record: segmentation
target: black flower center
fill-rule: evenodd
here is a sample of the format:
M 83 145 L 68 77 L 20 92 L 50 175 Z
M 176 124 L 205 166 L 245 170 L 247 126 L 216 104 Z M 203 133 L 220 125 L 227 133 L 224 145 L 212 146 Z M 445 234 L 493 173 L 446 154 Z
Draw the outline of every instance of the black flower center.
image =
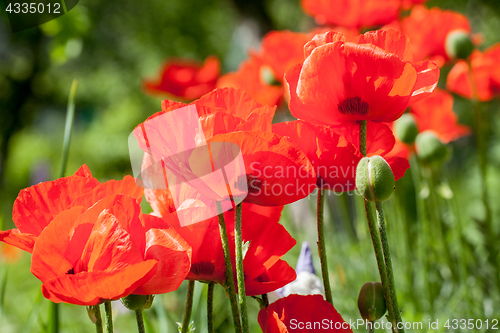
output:
M 197 263 L 192 264 L 191 268 L 191 272 L 196 275 L 208 276 L 213 274 L 215 270 L 215 265 L 209 262 L 202 261 Z
M 262 181 L 256 177 L 250 174 L 245 174 L 247 175 L 240 175 L 234 185 L 234 188 L 244 191 L 248 190 L 249 195 L 250 194 L 259 192 L 262 185 Z M 246 187 L 245 184 L 245 177 L 246 179 Z
M 360 115 L 362 116 L 367 114 L 369 110 L 369 105 L 359 97 L 350 97 L 348 98 L 347 98 L 343 101 L 339 103 L 337 107 L 342 114 L 349 115 Z

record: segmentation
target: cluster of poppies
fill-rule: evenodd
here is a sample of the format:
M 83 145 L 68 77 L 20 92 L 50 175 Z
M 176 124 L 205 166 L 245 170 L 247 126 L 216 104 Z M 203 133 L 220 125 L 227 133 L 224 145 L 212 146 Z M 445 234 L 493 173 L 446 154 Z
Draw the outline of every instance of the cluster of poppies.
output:
M 162 110 L 148 118 L 144 123 L 189 105 L 196 106 L 200 125 L 207 144 L 230 143 L 239 147 L 244 163 L 244 179 L 233 180 L 235 188 L 245 185 L 247 194 L 242 203 L 242 240 L 245 245 L 243 272 L 246 296 L 259 296 L 282 288 L 296 279 L 296 271 L 282 258 L 297 242 L 279 222 L 283 206 L 304 198 L 316 189 L 343 192 L 356 190 L 356 167 L 364 156 L 381 156 L 388 164 L 397 181 L 409 167 L 409 153 L 419 153 L 419 141 L 414 145 L 416 134 L 430 133 L 444 144 L 470 133 L 469 127 L 458 124 L 453 109 L 453 97 L 448 91 L 437 88 L 441 66 L 448 62 L 456 62 L 447 79 L 447 89 L 469 98 L 489 101 L 500 86 L 500 72 L 495 66 L 500 48 L 495 46 L 483 52 L 472 50 L 480 41 L 472 32 L 467 18 L 460 14 L 435 8 L 426 9 L 420 0 L 373 0 L 339 1 L 302 0 L 303 9 L 321 25 L 310 32 L 272 31 L 264 37 L 260 51 L 252 51 L 238 70 L 221 76 L 219 61 L 214 57 L 207 58 L 203 64 L 185 60 L 172 60 L 165 64 L 158 80 L 144 81 L 145 90 L 152 93 L 164 93 L 191 104 L 167 100 L 161 103 Z M 235 252 L 235 208 L 192 225 L 183 226 L 178 219 L 178 202 L 187 210 L 208 209 L 211 203 L 201 200 L 185 200 L 186 191 L 171 191 L 167 188 L 140 188 L 133 177 L 99 183 L 84 164 L 74 175 L 35 185 L 21 191 L 14 204 L 13 217 L 17 229 L 0 232 L 0 240 L 32 253 L 31 272 L 42 281 L 42 294 L 51 301 L 85 305 L 94 305 L 132 295 L 150 295 L 167 293 L 177 289 L 183 280 L 213 282 L 227 287 L 228 283 L 219 223 L 222 215 L 228 235 L 233 274 L 236 283 Z M 318 322 L 326 319 L 335 325 L 334 331 L 351 331 L 331 304 L 318 295 L 290 295 L 269 305 L 264 303 L 257 319 L 264 332 L 289 332 L 297 322 Z M 157 149 L 183 134 L 173 128 L 155 133 L 154 140 L 143 135 L 141 123 L 133 132 L 145 153 Z M 297 120 L 272 124 L 275 113 L 286 102 L 291 113 Z M 182 169 L 196 176 L 198 166 L 186 155 Z M 154 213 L 142 214 L 140 204 L 144 195 Z M 416 128 L 414 135 L 408 135 L 407 122 Z M 374 27 L 381 29 L 359 34 L 359 30 Z M 151 166 L 145 157 L 142 168 L 145 172 Z M 140 186 L 148 182 L 143 177 Z

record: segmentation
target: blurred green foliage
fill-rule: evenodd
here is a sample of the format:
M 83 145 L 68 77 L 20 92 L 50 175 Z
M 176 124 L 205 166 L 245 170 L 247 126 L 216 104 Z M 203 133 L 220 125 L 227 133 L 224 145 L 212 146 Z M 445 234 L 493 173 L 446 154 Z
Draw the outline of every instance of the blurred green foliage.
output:
M 222 61 L 224 71 L 234 70 L 245 57 L 245 47 L 258 45 L 252 35 L 262 35 L 270 29 L 286 29 L 304 31 L 314 26 L 314 21 L 301 11 L 298 0 L 231 1 L 227 0 L 112 1 L 84 0 L 66 15 L 39 27 L 12 34 L 3 7 L 0 22 L 0 216 L 4 229 L 12 228 L 11 209 L 18 191 L 37 182 L 56 178 L 61 154 L 66 104 L 72 79 L 80 81 L 76 97 L 76 117 L 66 174 L 72 173 L 85 163 L 99 180 L 118 179 L 131 172 L 126 139 L 135 126 L 160 108 L 160 99 L 146 96 L 141 89 L 141 79 L 154 76 L 166 57 L 203 59 L 210 54 L 216 54 Z M 479 176 L 473 138 L 469 137 L 453 143 L 453 158 L 439 171 L 421 170 L 429 177 L 416 187 L 414 166 L 397 185 L 396 195 L 386 203 L 390 241 L 393 247 L 396 278 L 406 321 L 454 318 L 498 318 L 500 302 L 497 288 L 485 289 L 480 281 L 488 278 L 494 268 L 487 263 L 485 238 L 476 223 L 484 214 L 481 198 Z M 329 196 L 326 231 L 329 239 L 327 245 L 335 305 L 346 320 L 359 318 L 356 302 L 359 289 L 365 282 L 379 279 L 360 198 L 344 196 Z M 7 288 L 0 298 L 0 332 L 40 332 L 46 321 L 47 303 L 40 294 L 40 282 L 29 273 L 29 254 L 13 265 L 0 264 L 2 274 L 8 271 Z M 474 32 L 483 33 L 486 47 L 500 41 L 500 7 L 496 0 L 430 0 L 428 5 L 461 11 L 470 18 Z M 145 312 L 151 327 L 158 332 L 175 332 L 175 321 L 181 321 L 186 285 L 176 292 L 156 298 L 157 305 Z M 500 153 L 498 101 L 486 105 L 491 120 L 489 184 L 492 204 L 500 202 Z M 316 243 L 313 198 L 300 203 L 311 208 L 306 219 L 292 207 L 286 207 L 282 221 L 299 245 L 304 240 Z M 94 329 L 85 311 L 78 306 L 64 305 L 61 310 L 63 332 L 87 332 Z M 445 221 L 439 234 L 429 233 L 427 239 L 421 236 L 427 226 L 417 225 L 415 215 L 424 200 L 439 207 L 438 215 Z M 228 303 L 220 286 L 216 290 L 214 312 L 218 332 L 232 331 Z M 193 318 L 198 332 L 205 332 L 206 285 L 196 284 Z M 471 102 L 457 97 L 454 108 L 463 124 L 472 125 Z M 136 331 L 132 313 L 116 312 L 116 332 Z M 297 246 L 284 257 L 293 267 L 301 247 Z M 258 309 L 257 302 L 250 301 L 250 313 L 255 319 Z M 500 205 L 493 204 L 495 222 L 497 231 Z M 451 258 L 441 258 L 442 246 L 446 246 Z M 429 286 L 434 296 L 417 294 Z M 256 320 L 251 320 L 252 332 L 259 332 Z M 428 268 L 421 259 L 425 254 L 431 258 Z M 450 68 L 443 68 L 443 78 Z M 449 270 L 448 260 L 456 272 Z

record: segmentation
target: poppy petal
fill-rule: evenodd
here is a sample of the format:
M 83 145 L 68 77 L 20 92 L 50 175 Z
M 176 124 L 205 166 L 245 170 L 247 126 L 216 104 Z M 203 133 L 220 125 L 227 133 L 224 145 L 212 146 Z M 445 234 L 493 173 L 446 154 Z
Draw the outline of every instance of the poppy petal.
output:
M 240 132 L 236 133 L 219 134 L 208 142 L 231 142 L 239 146 L 244 159 L 247 180 L 248 194 L 244 201 L 266 206 L 281 205 L 293 202 L 305 197 L 315 189 L 316 177 L 311 163 L 300 149 L 284 138 L 272 133 L 254 132 Z M 239 185 L 238 179 L 229 179 L 230 184 L 234 184 L 236 189 Z
M 414 84 L 409 104 L 415 103 L 429 96 L 433 92 L 437 85 L 439 79 L 440 71 L 438 66 L 434 63 L 428 60 L 426 60 L 421 62 L 413 64 L 417 73 L 417 79 Z
M 0 231 L 0 241 L 5 243 L 16 247 L 27 252 L 32 253 L 37 237 L 31 234 L 26 233 L 22 233 L 17 229 L 12 229 L 4 231 Z
M 282 287 L 295 280 L 297 276 L 295 271 L 287 262 L 283 260 L 279 260 L 272 266 L 259 276 L 254 279 L 245 279 L 245 291 L 247 296 L 252 296 L 261 295 L 266 293 L 271 292 Z
M 85 210 L 83 207 L 73 207 L 57 215 L 51 223 L 42 231 L 35 244 L 33 251 L 31 263 L 31 272 L 39 279 L 44 282 L 57 278 L 59 276 L 67 274 L 73 267 L 73 263 L 69 261 L 65 256 L 65 252 L 70 240 L 71 231 L 78 219 Z
M 104 183 L 100 184 L 91 191 L 80 197 L 75 200 L 72 204 L 72 206 L 78 206 L 89 207 L 103 198 L 109 195 L 121 194 L 127 196 L 135 198 L 140 204 L 143 196 L 143 189 L 137 186 L 136 183 L 135 178 L 127 175 L 121 180 L 110 180 Z
M 105 271 L 83 272 L 75 275 L 71 274 L 62 275 L 55 279 L 45 282 L 42 286 L 42 294 L 48 299 L 56 303 L 63 302 L 80 305 L 96 305 L 106 300 L 115 300 L 128 295 L 151 278 L 156 272 L 157 260 L 148 260 L 142 262 L 126 266 L 116 270 Z
M 40 234 L 45 227 L 49 224 L 56 215 L 72 206 L 73 201 L 79 197 L 89 192 L 99 184 L 96 179 L 78 176 L 73 175 L 55 180 L 38 184 L 22 190 L 19 194 L 14 203 L 13 210 L 13 220 L 19 230 L 24 233 L 29 233 L 36 236 Z
M 167 228 L 159 229 L 154 228 L 150 229 L 146 232 L 146 239 L 147 239 L 145 260 L 154 259 L 158 261 L 158 265 L 156 273 L 150 280 L 139 287 L 132 293 L 145 295 L 166 293 L 177 289 L 189 272 L 191 267 L 191 256 L 192 252 L 191 248 L 171 226 Z M 158 217 L 143 215 L 143 219 L 157 219 L 161 221 Z

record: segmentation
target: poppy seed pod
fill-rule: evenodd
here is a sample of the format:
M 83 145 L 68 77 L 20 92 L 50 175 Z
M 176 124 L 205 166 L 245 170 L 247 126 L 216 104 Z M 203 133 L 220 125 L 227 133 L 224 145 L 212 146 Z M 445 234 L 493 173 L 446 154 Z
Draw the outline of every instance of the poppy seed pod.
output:
M 386 312 L 386 305 L 382 283 L 378 282 L 366 282 L 362 287 L 359 294 L 358 299 L 358 308 L 362 317 L 364 320 L 373 321 L 380 319 Z
M 468 33 L 462 30 L 456 30 L 449 33 L 446 38 L 445 45 L 445 49 L 448 56 L 453 59 L 466 59 L 470 56 L 474 49 L 474 46 Z
M 152 296 L 148 295 L 140 295 L 132 294 L 127 296 L 120 299 L 123 305 L 130 310 L 134 311 L 144 309 L 145 307 L 148 303 L 149 298 Z M 151 305 L 150 303 L 148 309 Z
M 384 201 L 390 198 L 395 188 L 395 180 L 394 175 L 389 165 L 383 157 L 379 156 L 374 156 L 362 158 L 358 164 L 356 174 L 356 186 L 362 196 L 369 201 Z
M 398 138 L 404 143 L 409 144 L 413 144 L 418 134 L 418 129 L 414 117 L 410 114 L 404 114 L 395 122 L 394 127 L 395 132 Z
M 416 146 L 416 152 L 418 157 L 424 162 L 430 164 L 441 164 L 446 160 L 449 155 L 449 150 L 445 144 L 431 131 L 425 131 L 418 135 L 415 142 Z

